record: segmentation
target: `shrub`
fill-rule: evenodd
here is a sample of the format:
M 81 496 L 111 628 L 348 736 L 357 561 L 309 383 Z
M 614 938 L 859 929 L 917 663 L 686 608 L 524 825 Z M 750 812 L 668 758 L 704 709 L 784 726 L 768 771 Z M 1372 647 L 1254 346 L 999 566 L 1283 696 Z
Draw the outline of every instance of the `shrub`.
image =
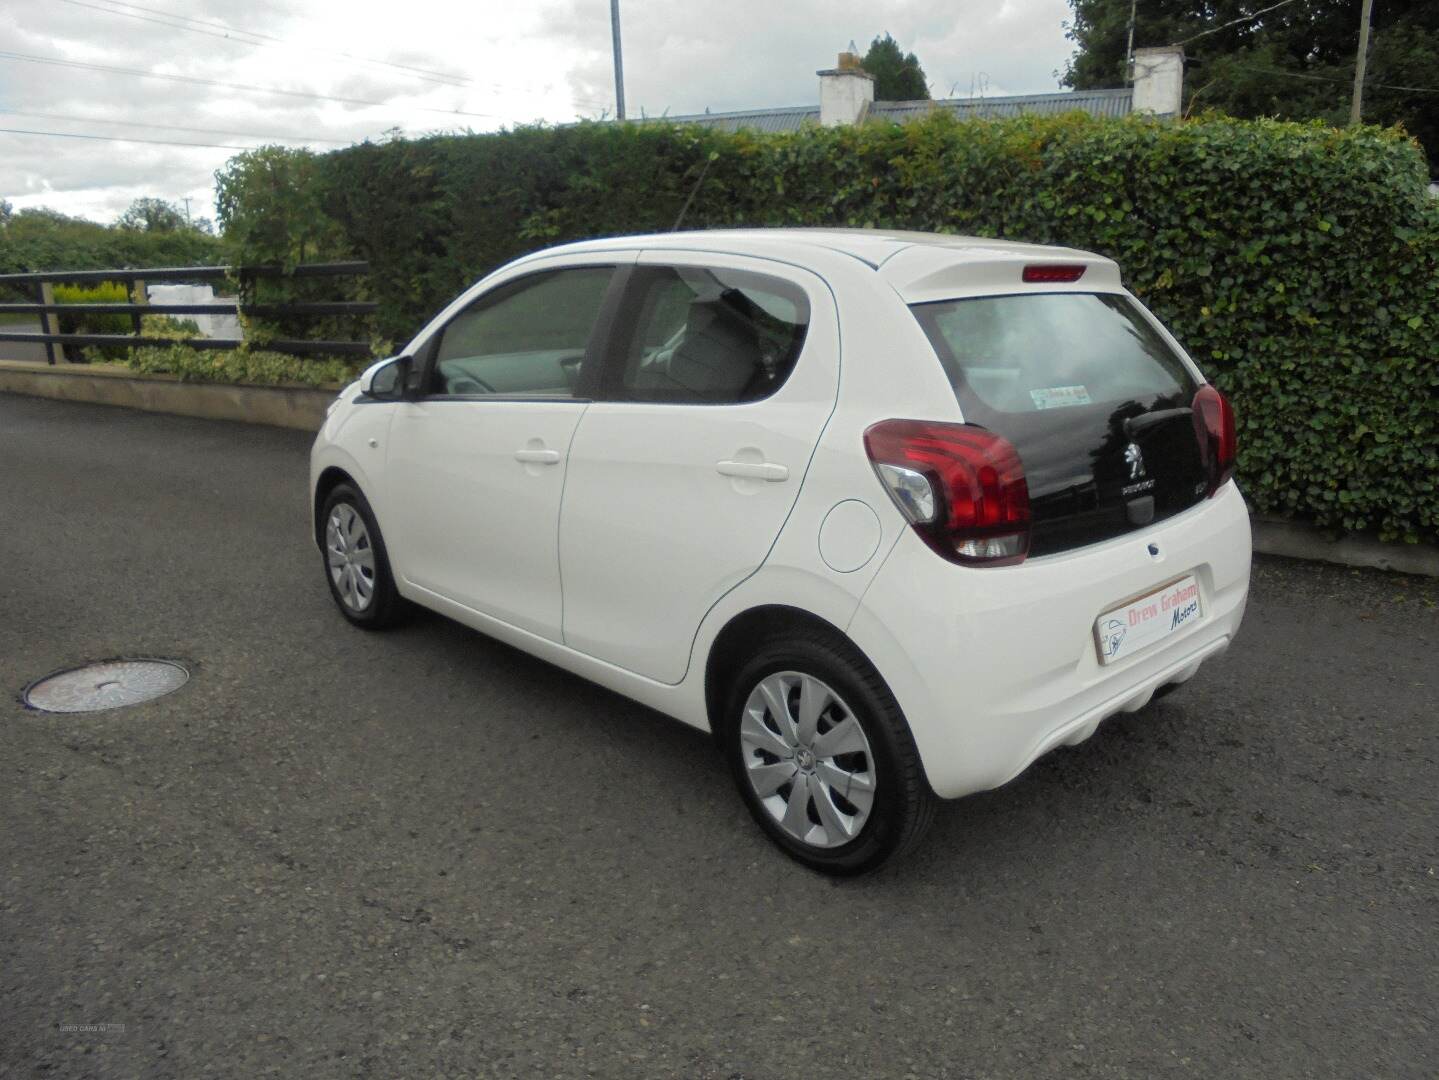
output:
M 143 315 L 141 322 L 142 336 L 151 337 L 170 338 L 181 340 L 202 337 L 198 323 L 193 319 L 161 315 Z
M 14 214 L 0 226 L 0 274 L 54 270 L 101 269 L 156 266 L 211 265 L 221 260 L 220 240 L 195 230 L 159 233 L 115 228 L 41 209 L 27 209 Z M 6 289 L 8 299 L 31 301 L 32 296 Z
M 288 188 L 247 172 L 248 154 L 227 165 L 235 198 L 221 205 L 222 220 L 246 220 L 244 260 L 294 259 L 295 239 L 260 228 L 245 208 L 262 204 L 302 227 L 313 250 L 369 258 L 381 334 L 402 340 L 463 287 L 523 251 L 581 237 L 668 230 L 693 192 L 684 226 L 805 225 L 909 228 L 1073 245 L 1115 257 L 1130 287 L 1164 320 L 1235 403 L 1241 426 L 1240 481 L 1255 507 L 1346 529 L 1378 528 L 1384 537 L 1439 537 L 1439 203 L 1426 197 L 1426 163 L 1412 140 L 1399 131 L 1207 117 L 1192 121 L 1100 120 L 1080 114 L 962 122 L 940 112 L 923 122 L 820 129 L 773 136 L 666 124 L 590 124 L 362 145 L 289 163 Z
M 137 372 L 171 374 L 188 381 L 262 385 L 295 385 L 317 387 L 341 386 L 355 379 L 369 362 L 332 358 L 298 358 L 286 354 L 250 349 L 220 350 L 201 350 L 177 344 L 168 346 L 147 346 L 131 350 L 128 366 Z
M 134 323 L 128 314 L 88 313 L 60 314 L 57 319 L 59 332 L 66 334 L 130 334 Z M 56 303 L 82 304 L 126 303 L 130 300 L 126 285 L 114 282 L 103 282 L 95 285 L 79 285 L 57 284 L 52 288 Z M 127 350 L 125 346 L 85 346 L 79 352 L 85 359 L 123 360 Z

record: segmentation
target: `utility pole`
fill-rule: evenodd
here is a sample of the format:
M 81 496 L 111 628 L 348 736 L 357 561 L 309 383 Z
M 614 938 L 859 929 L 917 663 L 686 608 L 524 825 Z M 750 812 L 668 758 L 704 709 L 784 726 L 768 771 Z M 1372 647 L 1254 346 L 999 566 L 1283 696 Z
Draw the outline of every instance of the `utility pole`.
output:
M 1131 9 L 1128 24 L 1128 37 L 1126 54 L 1125 85 L 1131 85 L 1133 81 L 1134 37 L 1137 8 L 1137 0 L 1131 0 Z
M 191 197 L 184 197 L 183 201 L 185 205 L 185 216 L 187 225 L 191 223 L 190 209 Z
M 612 29 L 613 51 L 617 119 L 622 120 L 626 118 L 624 87 L 619 0 L 610 0 Z
M 1356 69 L 1350 115 L 1350 126 L 1361 124 L 1363 85 L 1366 74 L 1372 7 L 1372 0 L 1363 0 L 1358 50 L 1356 61 Z

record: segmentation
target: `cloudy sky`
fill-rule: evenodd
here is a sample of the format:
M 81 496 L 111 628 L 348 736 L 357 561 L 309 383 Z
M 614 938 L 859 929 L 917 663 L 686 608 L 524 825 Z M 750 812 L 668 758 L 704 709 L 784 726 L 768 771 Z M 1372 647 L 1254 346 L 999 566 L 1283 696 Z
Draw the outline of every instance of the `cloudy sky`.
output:
M 190 201 L 193 214 L 212 215 L 212 175 L 236 149 L 276 142 L 326 149 L 380 136 L 385 131 L 483 130 L 538 121 L 556 123 L 614 113 L 608 0 L 387 0 L 138 0 L 6 0 L 0 7 L 0 129 L 0 195 L 19 207 L 42 206 L 110 222 L 137 196 Z M 1061 27 L 1069 12 L 1066 0 L 725 0 L 702 4 L 657 0 L 621 0 L 627 104 L 631 116 L 811 104 L 818 100 L 816 69 L 829 66 L 851 39 L 864 51 L 872 37 L 887 31 L 922 61 L 934 97 L 1052 91 L 1071 50 Z

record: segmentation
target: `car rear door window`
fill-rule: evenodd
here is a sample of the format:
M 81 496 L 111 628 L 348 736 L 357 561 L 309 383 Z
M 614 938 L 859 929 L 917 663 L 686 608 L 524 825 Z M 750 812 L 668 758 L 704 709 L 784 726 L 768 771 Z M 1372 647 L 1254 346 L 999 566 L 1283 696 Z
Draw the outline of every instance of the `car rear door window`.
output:
M 617 354 L 605 381 L 605 396 L 627 401 L 722 404 L 759 400 L 775 392 L 789 376 L 802 349 L 809 320 L 809 305 L 804 291 L 792 283 L 766 275 L 726 269 L 683 267 L 643 267 L 634 271 L 616 333 Z
M 611 267 L 580 267 L 543 272 L 526 276 L 484 294 L 443 327 L 436 344 L 427 389 L 434 396 L 520 396 L 573 397 L 579 384 L 581 368 L 592 332 L 615 269 Z

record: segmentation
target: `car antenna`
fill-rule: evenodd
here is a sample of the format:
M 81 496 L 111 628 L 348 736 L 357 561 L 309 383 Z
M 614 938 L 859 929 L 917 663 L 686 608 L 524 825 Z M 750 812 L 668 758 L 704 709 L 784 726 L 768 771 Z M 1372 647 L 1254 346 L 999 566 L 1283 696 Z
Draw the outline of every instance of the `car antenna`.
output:
M 709 155 L 701 172 L 672 226 L 671 231 L 678 231 L 683 220 L 702 184 L 710 167 L 718 158 L 718 152 L 712 151 Z

